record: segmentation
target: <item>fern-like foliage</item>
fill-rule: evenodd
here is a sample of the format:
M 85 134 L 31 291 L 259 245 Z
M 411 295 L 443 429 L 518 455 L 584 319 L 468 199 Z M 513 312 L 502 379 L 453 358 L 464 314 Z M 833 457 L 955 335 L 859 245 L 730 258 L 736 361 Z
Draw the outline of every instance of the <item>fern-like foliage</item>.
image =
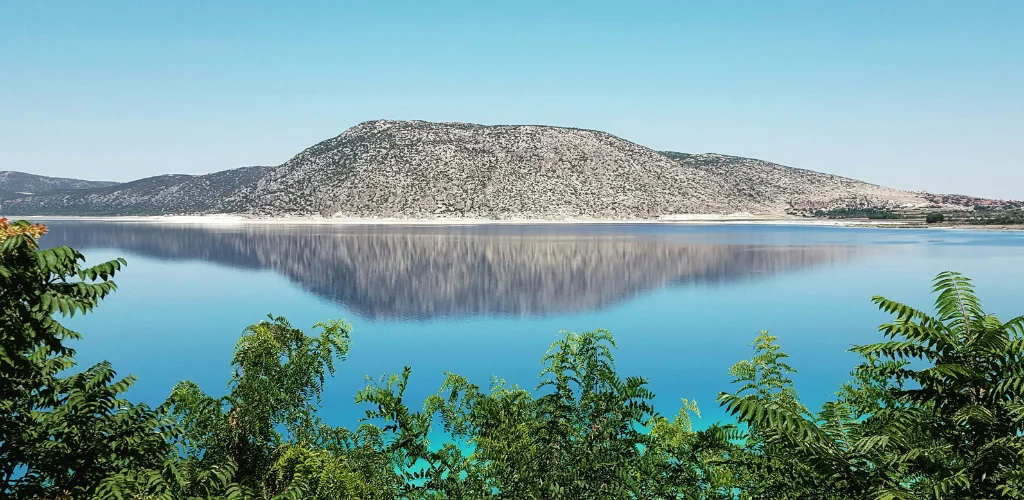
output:
M 357 401 L 374 405 L 367 413 L 368 420 L 383 423 L 383 430 L 392 435 L 388 449 L 406 475 L 406 496 L 417 498 L 477 498 L 495 496 L 501 498 L 651 498 L 660 490 L 666 463 L 661 454 L 656 454 L 648 430 L 656 416 L 649 400 L 653 398 L 643 378 L 618 378 L 612 357 L 613 339 L 606 330 L 580 334 L 563 332 L 543 358 L 539 396 L 495 378 L 487 391 L 457 375 L 449 374 L 440 392 L 428 398 L 422 411 L 412 412 L 402 400 L 410 370 L 371 384 L 357 396 Z M 468 456 L 451 443 L 433 452 L 426 438 L 434 421 L 439 420 L 448 434 L 462 441 L 473 451 Z
M 673 498 L 732 499 L 740 480 L 732 461 L 745 451 L 739 442 L 746 438 L 746 434 L 733 424 L 713 424 L 707 429 L 695 431 L 693 425 L 693 417 L 701 418 L 697 403 L 683 398 L 681 410 L 671 421 L 664 417 L 657 417 L 651 428 L 651 453 L 661 454 L 666 466 L 663 478 L 659 480 L 658 497 Z
M 111 279 L 126 263 L 121 259 L 87 267 L 81 254 L 67 247 L 40 250 L 37 241 L 46 228 L 22 222 L 12 223 L 0 218 L 0 395 L 0 496 L 18 498 L 83 498 L 91 495 L 102 479 L 127 467 L 145 467 L 159 462 L 168 450 L 167 440 L 173 433 L 171 422 L 149 407 L 128 402 L 122 396 L 135 380 L 131 377 L 118 379 L 109 363 L 101 363 L 71 375 L 65 375 L 75 367 L 73 349 L 67 344 L 81 336 L 60 324 L 54 317 L 88 313 L 117 287 Z
M 234 483 L 233 479 L 237 472 L 236 466 L 229 464 L 207 466 L 194 459 L 172 456 L 167 458 L 159 468 L 141 468 L 127 469 L 103 479 L 98 488 L 95 496 L 97 500 L 115 499 L 178 500 L 206 499 L 213 500 L 244 500 L 254 497 L 251 492 Z
M 1024 402 L 1022 317 L 1004 323 L 984 311 L 969 279 L 957 273 L 943 272 L 934 279 L 935 315 L 880 296 L 873 299 L 880 309 L 896 317 L 879 328 L 885 341 L 852 348 L 864 358 L 854 373 L 854 381 L 841 389 L 838 401 L 826 404 L 815 419 L 782 408 L 762 395 L 744 397 L 725 394 L 720 399 L 727 410 L 755 429 L 769 429 L 776 441 L 798 452 L 798 461 L 847 496 L 883 498 L 1020 498 L 1021 470 L 1024 466 L 1024 421 L 1020 412 Z
M 333 374 L 336 362 L 344 359 L 349 347 L 350 327 L 345 322 L 333 321 L 314 325 L 322 331 L 316 336 L 308 336 L 282 318 L 270 316 L 269 320 L 247 327 L 236 345 L 228 394 L 220 398 L 207 395 L 194 383 L 184 381 L 175 388 L 166 404 L 182 434 L 180 446 L 185 458 L 195 462 L 204 470 L 233 469 L 232 483 L 260 498 L 373 498 L 367 492 L 372 482 L 346 457 L 360 437 L 325 425 L 316 416 L 326 377 Z

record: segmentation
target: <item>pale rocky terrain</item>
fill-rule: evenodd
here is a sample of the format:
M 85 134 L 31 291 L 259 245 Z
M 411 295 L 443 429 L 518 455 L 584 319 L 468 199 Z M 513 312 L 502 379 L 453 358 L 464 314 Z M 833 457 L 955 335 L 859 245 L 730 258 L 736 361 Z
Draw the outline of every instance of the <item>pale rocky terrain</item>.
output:
M 278 167 L 251 167 L 198 176 L 173 175 L 150 178 L 105 188 L 8 198 L 3 201 L 5 212 L 20 215 L 97 215 L 236 214 L 259 217 L 300 216 L 322 217 L 428 219 L 435 218 L 508 219 L 655 219 L 679 214 L 798 213 L 813 209 L 922 206 L 930 203 L 920 194 L 887 188 L 837 176 L 786 167 L 765 161 L 714 154 L 693 155 L 655 151 L 603 132 L 546 126 L 486 126 L 470 124 L 380 120 L 362 123 L 329 140 L 318 143 Z
M 0 171 L 0 198 L 21 196 L 61 190 L 73 190 L 108 187 L 117 184 L 116 182 L 102 181 L 92 181 L 76 179 L 43 176 L 14 171 Z
M 108 216 L 133 215 L 198 214 L 222 211 L 223 199 L 236 193 L 245 186 L 252 184 L 258 176 L 267 171 L 268 167 L 247 167 L 198 176 L 177 174 L 152 177 L 102 188 L 68 191 L 60 191 L 8 199 L 1 202 L 5 213 L 20 215 L 85 215 Z
M 311 292 L 341 304 L 364 318 L 417 319 L 482 315 L 537 316 L 601 309 L 663 287 L 693 283 L 712 284 L 764 278 L 782 273 L 849 262 L 870 248 L 838 245 L 785 246 L 687 242 L 652 236 L 532 231 L 465 231 L 449 228 L 365 228 L 310 226 L 287 228 L 266 225 L 212 226 L 114 223 L 57 222 L 44 242 L 48 245 L 68 245 L 78 249 L 115 247 L 125 252 L 131 266 L 132 255 L 174 259 L 193 259 L 242 268 L 274 270 Z
M 767 213 L 798 212 L 839 208 L 893 208 L 929 205 L 932 201 L 922 194 L 897 190 L 835 175 L 784 166 L 761 160 L 717 154 L 691 154 L 663 152 L 668 156 L 676 159 L 689 167 L 703 171 L 725 181 L 726 198 L 738 200 L 747 200 L 764 205 L 767 209 L 759 210 Z

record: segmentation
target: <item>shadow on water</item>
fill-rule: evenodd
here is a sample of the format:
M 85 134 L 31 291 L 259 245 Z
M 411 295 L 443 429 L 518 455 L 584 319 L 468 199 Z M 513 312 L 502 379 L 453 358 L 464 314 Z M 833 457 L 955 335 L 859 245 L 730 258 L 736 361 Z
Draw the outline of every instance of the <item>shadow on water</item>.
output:
M 494 226 L 474 227 L 301 226 L 265 225 L 219 226 L 143 224 L 90 222 L 54 222 L 45 244 L 71 246 L 78 249 L 109 248 L 156 259 L 205 261 L 237 268 L 276 271 L 316 295 L 338 302 L 364 318 L 421 320 L 478 316 L 545 316 L 603 309 L 656 289 L 683 284 L 712 285 L 763 278 L 804 269 L 842 264 L 867 251 L 867 247 L 850 242 L 815 244 L 775 241 L 736 242 L 693 230 L 687 233 L 651 232 L 643 228 Z

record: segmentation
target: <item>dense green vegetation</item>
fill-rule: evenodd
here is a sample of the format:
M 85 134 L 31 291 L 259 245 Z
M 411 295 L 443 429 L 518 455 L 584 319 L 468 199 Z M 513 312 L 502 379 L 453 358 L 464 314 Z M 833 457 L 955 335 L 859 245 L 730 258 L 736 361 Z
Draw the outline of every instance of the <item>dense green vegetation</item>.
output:
M 974 212 L 971 216 L 965 219 L 965 222 L 974 225 L 1024 225 L 1024 210 L 1020 209 L 1012 210 L 982 210 Z
M 814 217 L 833 219 L 849 219 L 853 218 L 879 220 L 919 220 L 923 217 L 925 223 L 932 224 L 947 222 L 956 224 L 977 225 L 1024 225 L 1024 209 L 1018 208 L 1018 205 L 1008 202 L 1003 206 L 996 208 L 981 206 L 976 206 L 974 211 L 934 211 L 923 214 L 903 213 L 881 208 L 862 208 L 858 209 L 848 208 L 827 210 L 817 210 L 812 213 Z
M 888 209 L 872 208 L 862 208 L 858 209 L 850 208 L 841 208 L 843 209 L 821 210 L 814 211 L 814 216 L 832 219 L 864 218 L 877 220 L 882 219 L 904 219 L 903 215 Z
M 928 224 L 946 222 L 955 224 L 974 225 L 1024 225 L 1024 210 L 1018 209 L 976 209 L 974 211 L 942 212 L 934 212 L 926 214 L 926 221 Z
M 68 342 L 80 338 L 53 318 L 88 312 L 116 288 L 111 279 L 125 263 L 122 259 L 83 268 L 84 256 L 67 247 L 39 250 L 36 243 L 45 228 L 0 220 L 0 487 L 0 496 L 19 498 L 315 498 L 511 498 L 699 498 L 844 499 L 881 498 L 1024 498 L 1024 316 L 1005 322 L 984 312 L 967 278 L 947 271 L 936 278 L 934 315 L 879 296 L 872 300 L 894 318 L 880 328 L 881 342 L 853 348 L 862 360 L 834 399 L 814 413 L 801 403 L 789 377 L 793 371 L 775 338 L 763 331 L 755 338 L 753 357 L 730 368 L 737 386 L 718 400 L 737 421 L 695 430 L 690 422 L 699 409 L 686 399 L 671 419 L 656 411 L 644 377 L 620 377 L 613 360 L 614 340 L 608 332 L 566 333 L 543 355 L 539 386 L 526 389 L 493 379 L 485 388 L 454 374 L 418 408 L 403 397 L 412 370 L 370 383 L 355 396 L 368 417 L 354 429 L 329 426 L 316 416 L 324 382 L 348 354 L 351 328 L 340 320 L 320 323 L 312 336 L 275 317 L 246 328 L 235 347 L 229 389 L 225 395 L 208 395 L 192 382 L 181 382 L 159 408 L 130 403 L 121 397 L 133 379 L 118 379 L 106 362 L 77 372 Z M 435 425 L 464 445 L 431 446 L 426 437 Z

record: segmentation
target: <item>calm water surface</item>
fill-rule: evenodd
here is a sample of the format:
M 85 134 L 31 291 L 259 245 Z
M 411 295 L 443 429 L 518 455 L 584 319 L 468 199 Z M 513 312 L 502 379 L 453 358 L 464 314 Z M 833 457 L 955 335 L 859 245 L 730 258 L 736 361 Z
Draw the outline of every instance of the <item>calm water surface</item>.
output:
M 541 368 L 539 360 L 559 330 L 610 329 L 619 345 L 615 358 L 621 374 L 648 376 L 660 413 L 675 414 L 679 398 L 697 399 L 707 424 L 723 415 L 714 402 L 717 392 L 731 389 L 728 366 L 751 355 L 750 342 L 761 328 L 778 336 L 799 372 L 794 378 L 804 402 L 816 408 L 846 379 L 857 358 L 845 352 L 853 344 L 878 341 L 877 326 L 887 318 L 869 302 L 877 293 L 931 310 L 930 279 L 941 270 L 958 270 L 973 277 L 986 308 L 1005 319 L 1024 313 L 1024 234 L 1009 232 L 766 226 L 566 225 L 456 227 L 196 226 L 62 221 L 51 223 L 47 245 L 69 245 L 83 251 L 92 263 L 123 256 L 130 264 L 117 280 L 120 289 L 91 315 L 71 322 L 85 337 L 76 345 L 82 365 L 109 359 L 119 372 L 140 378 L 130 397 L 158 404 L 178 380 L 191 379 L 212 394 L 226 389 L 232 348 L 244 327 L 274 313 L 307 330 L 319 320 L 344 318 L 354 326 L 352 350 L 326 388 L 322 416 L 333 425 L 355 426 L 364 412 L 352 400 L 366 378 L 413 368 L 407 401 L 418 403 L 438 388 L 446 371 L 457 372 L 486 387 L 491 375 L 533 388 Z

